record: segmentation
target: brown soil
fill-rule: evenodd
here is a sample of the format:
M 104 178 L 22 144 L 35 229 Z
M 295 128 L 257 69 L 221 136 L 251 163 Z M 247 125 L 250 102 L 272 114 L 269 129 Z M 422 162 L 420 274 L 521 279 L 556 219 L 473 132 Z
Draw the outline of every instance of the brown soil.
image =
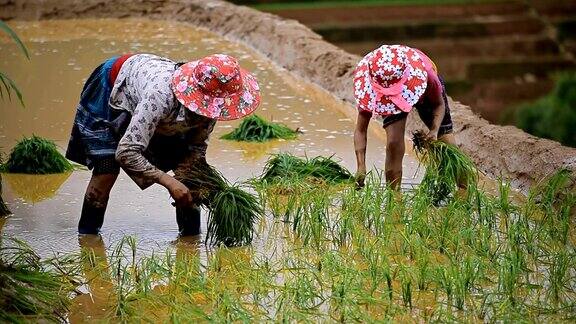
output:
M 348 53 L 322 40 L 320 36 L 298 22 L 281 18 L 245 7 L 239 7 L 223 1 L 213 0 L 141 0 L 125 1 L 120 6 L 116 0 L 85 0 L 80 2 L 64 0 L 0 0 L 0 19 L 35 19 L 105 17 L 113 18 L 136 17 L 177 20 L 195 24 L 248 44 L 291 72 L 316 84 L 349 103 L 353 103 L 352 74 L 359 57 Z M 576 149 L 565 147 L 556 142 L 531 136 L 512 126 L 505 127 L 493 125 L 475 115 L 468 107 L 456 103 L 452 105 L 456 138 L 462 149 L 473 158 L 483 171 L 492 177 L 503 176 L 512 178 L 515 186 L 522 189 L 561 168 L 568 168 L 576 174 Z M 412 113 L 409 124 L 411 130 L 421 127 Z M 348 114 L 355 114 L 351 106 Z

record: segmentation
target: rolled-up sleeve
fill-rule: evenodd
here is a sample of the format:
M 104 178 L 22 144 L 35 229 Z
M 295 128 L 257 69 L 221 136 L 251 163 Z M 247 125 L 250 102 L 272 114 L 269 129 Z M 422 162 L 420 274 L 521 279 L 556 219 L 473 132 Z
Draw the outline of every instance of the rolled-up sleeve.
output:
M 124 170 L 136 183 L 141 189 L 145 189 L 158 181 L 160 177 L 164 172 L 160 170 L 153 165 L 145 158 L 144 153 L 147 148 L 159 122 L 165 113 L 166 109 L 160 105 L 166 102 L 160 99 L 158 94 L 150 94 L 143 99 L 137 106 L 127 129 L 120 141 L 116 153 L 116 159 Z

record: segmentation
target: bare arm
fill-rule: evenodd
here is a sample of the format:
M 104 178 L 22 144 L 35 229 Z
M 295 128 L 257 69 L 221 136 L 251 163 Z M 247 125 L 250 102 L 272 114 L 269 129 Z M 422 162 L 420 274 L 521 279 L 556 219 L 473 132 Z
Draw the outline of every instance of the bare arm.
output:
M 371 113 L 367 112 L 359 112 L 358 114 L 355 132 L 354 133 L 354 145 L 357 163 L 357 182 L 359 186 L 363 186 L 366 172 L 366 159 L 367 137 L 367 131 L 368 127 L 371 117 Z
M 432 110 L 432 114 L 433 118 L 431 127 L 427 136 L 428 138 L 432 140 L 436 140 L 438 136 L 438 133 L 440 126 L 445 114 L 445 106 L 442 99 L 441 104 L 435 105 L 435 106 Z
M 427 91 L 431 97 L 430 103 L 433 105 L 432 110 L 432 117 L 433 117 L 431 126 L 427 135 L 428 139 L 432 140 L 436 140 L 438 136 L 438 132 L 445 114 L 446 108 L 444 102 L 442 85 L 437 75 L 429 75 L 429 88 Z

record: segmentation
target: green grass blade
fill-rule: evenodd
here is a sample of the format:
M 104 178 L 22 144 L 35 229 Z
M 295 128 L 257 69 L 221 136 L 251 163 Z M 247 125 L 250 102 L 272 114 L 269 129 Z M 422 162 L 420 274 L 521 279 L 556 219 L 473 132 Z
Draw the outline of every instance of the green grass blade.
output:
M 0 29 L 10 36 L 18 46 L 27 58 L 27 59 L 31 59 L 28 51 L 26 47 L 15 32 L 7 25 L 4 21 L 0 20 Z

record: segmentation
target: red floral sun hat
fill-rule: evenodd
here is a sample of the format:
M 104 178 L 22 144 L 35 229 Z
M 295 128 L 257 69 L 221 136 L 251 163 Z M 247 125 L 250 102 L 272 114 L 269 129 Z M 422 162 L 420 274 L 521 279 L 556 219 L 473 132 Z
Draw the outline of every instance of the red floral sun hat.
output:
M 251 114 L 260 105 L 260 90 L 256 78 L 250 73 L 239 67 L 237 60 L 230 56 L 222 54 L 215 54 L 183 65 L 174 72 L 172 79 L 172 89 L 178 101 L 193 112 L 207 117 L 219 120 L 234 120 Z
M 354 77 L 354 94 L 359 110 L 368 111 L 381 116 L 396 114 L 403 112 L 409 112 L 425 92 L 427 85 L 427 74 L 422 56 L 419 52 L 409 47 L 401 45 L 384 45 L 365 56 L 359 63 L 355 70 Z

